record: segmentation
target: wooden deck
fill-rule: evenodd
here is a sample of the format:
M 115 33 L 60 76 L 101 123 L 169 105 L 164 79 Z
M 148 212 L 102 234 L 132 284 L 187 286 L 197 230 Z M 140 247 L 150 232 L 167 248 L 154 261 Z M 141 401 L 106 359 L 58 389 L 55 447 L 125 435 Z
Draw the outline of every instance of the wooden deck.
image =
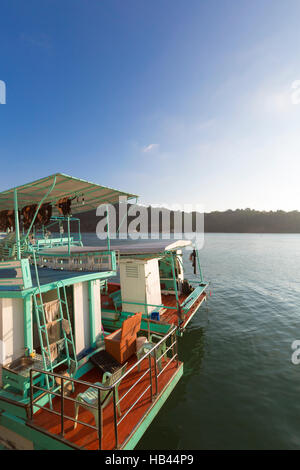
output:
M 166 307 L 172 307 L 175 309 L 162 309 L 160 313 L 160 319 L 162 322 L 179 326 L 179 319 L 178 312 L 176 308 L 176 298 L 174 294 L 162 294 L 162 304 Z M 101 293 L 101 304 L 103 309 L 115 310 L 114 304 L 112 300 L 109 296 L 112 293 L 120 289 L 120 284 L 116 283 L 108 283 L 108 294 Z M 207 294 L 203 292 L 192 306 L 185 315 L 183 321 L 180 326 L 181 329 L 184 329 L 200 306 L 207 298 Z M 183 295 L 183 294 L 179 296 L 179 300 L 181 304 L 187 299 L 188 295 Z
M 180 325 L 180 329 L 184 329 L 191 319 L 196 311 L 200 306 L 202 302 L 206 300 L 206 294 L 204 291 L 197 300 L 184 316 L 183 322 Z M 160 319 L 165 322 L 179 326 L 179 318 L 177 310 L 166 309 L 165 312 L 160 315 Z M 176 299 L 174 295 L 162 295 L 162 302 L 165 306 L 176 307 Z M 188 296 L 186 295 L 182 295 L 178 297 L 181 304 Z
M 150 385 L 150 374 L 146 374 L 134 388 L 124 398 L 121 402 L 121 409 L 122 415 L 119 419 L 118 430 L 119 448 L 123 448 L 134 433 L 138 431 L 139 422 L 150 413 L 154 406 L 160 401 L 168 386 L 175 378 L 182 366 L 180 362 L 177 364 L 176 360 L 163 359 L 162 363 L 162 367 L 166 366 L 167 360 L 170 363 L 158 378 L 158 393 L 153 402 L 151 400 L 150 388 L 137 403 L 123 420 L 119 422 L 122 418 L 143 392 Z M 67 418 L 64 421 L 65 432 L 64 439 L 76 446 L 86 449 L 95 450 L 99 448 L 98 436 L 96 431 L 83 425 L 78 424 L 77 428 L 74 431 L 74 422 Z M 59 438 L 61 430 L 60 416 L 55 415 L 46 409 L 41 409 L 34 414 L 34 418 L 30 425 L 53 435 Z M 107 450 L 115 449 L 116 445 L 114 427 L 114 420 L 113 405 L 112 401 L 103 409 L 103 428 L 102 449 Z M 147 356 L 141 363 L 141 370 L 139 373 L 136 368 L 121 381 L 119 388 L 119 398 L 121 399 L 129 388 L 147 371 L 149 364 L 149 360 Z M 94 368 L 82 376 L 80 380 L 91 383 L 100 382 L 102 377 L 99 369 Z M 93 415 L 87 410 L 80 407 L 78 420 L 91 425 L 95 425 L 95 421 Z M 64 415 L 74 417 L 74 403 L 67 399 L 64 400 Z M 75 388 L 75 392 L 69 396 L 75 398 L 79 392 L 83 392 L 87 387 L 77 384 Z M 53 410 L 60 412 L 60 400 L 58 397 L 53 400 Z M 153 392 L 155 393 L 154 361 L 152 357 L 152 376 Z M 127 369 L 129 369 L 136 361 L 135 355 L 129 361 Z

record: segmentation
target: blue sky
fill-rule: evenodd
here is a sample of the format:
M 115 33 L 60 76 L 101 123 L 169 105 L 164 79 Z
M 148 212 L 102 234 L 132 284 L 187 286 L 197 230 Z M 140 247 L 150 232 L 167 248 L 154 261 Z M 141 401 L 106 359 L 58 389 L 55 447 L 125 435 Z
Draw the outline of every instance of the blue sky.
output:
M 0 80 L 5 81 L 7 89 L 6 105 L 0 105 L 0 189 L 5 189 L 58 171 L 139 194 L 142 202 L 158 204 L 202 204 L 207 211 L 252 207 L 259 210 L 300 209 L 300 191 L 300 104 L 293 102 L 292 84 L 300 79 L 299 26 L 300 2 L 296 0 L 88 0 L 2 0 L 0 6 Z

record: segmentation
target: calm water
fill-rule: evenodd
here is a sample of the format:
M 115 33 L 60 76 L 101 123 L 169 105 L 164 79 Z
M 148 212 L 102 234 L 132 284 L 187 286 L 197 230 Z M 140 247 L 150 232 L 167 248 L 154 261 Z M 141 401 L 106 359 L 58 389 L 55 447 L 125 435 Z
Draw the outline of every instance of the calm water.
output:
M 208 302 L 197 313 L 179 342 L 180 359 L 184 362 L 184 375 L 140 442 L 137 449 L 295 449 L 300 447 L 300 365 L 296 366 L 291 363 L 291 343 L 300 337 L 300 235 L 256 234 L 206 234 L 204 248 L 200 251 L 204 276 L 210 283 Z M 192 271 L 186 255 L 186 271 Z

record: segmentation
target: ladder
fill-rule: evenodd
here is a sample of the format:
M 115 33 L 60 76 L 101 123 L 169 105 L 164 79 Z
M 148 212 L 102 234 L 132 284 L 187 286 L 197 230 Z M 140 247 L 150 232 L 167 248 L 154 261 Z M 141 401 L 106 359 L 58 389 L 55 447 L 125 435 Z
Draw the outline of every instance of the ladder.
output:
M 66 353 L 65 361 L 68 365 L 68 371 L 72 377 L 76 372 L 78 367 L 78 363 L 77 361 L 75 344 L 73 335 L 67 298 L 65 285 L 62 284 L 61 288 L 63 293 L 63 297 L 62 299 L 60 287 L 57 284 L 57 295 L 59 302 L 60 317 L 59 321 L 63 322 L 63 321 L 67 322 L 68 326 L 68 333 L 64 327 L 62 327 L 63 336 L 62 341 L 64 341 L 64 345 Z M 63 305 L 65 305 L 65 314 L 64 316 Z
M 39 280 L 38 272 L 34 249 L 33 252 L 33 256 L 35 268 L 38 289 L 33 295 L 34 306 L 41 351 L 43 366 L 45 371 L 53 372 L 54 369 L 66 362 L 68 369 L 69 376 L 74 376 L 78 367 L 76 352 L 69 311 L 65 286 L 61 283 L 61 288 L 58 282 L 56 287 L 57 293 L 57 298 L 59 302 L 59 314 L 57 319 L 53 323 L 60 323 L 61 327 L 62 337 L 55 343 L 61 352 L 64 350 L 64 354 L 60 353 L 56 359 L 52 360 L 51 353 L 51 346 L 49 340 L 47 322 L 45 313 L 42 293 Z M 53 388 L 54 384 L 53 377 L 50 381 L 48 373 L 46 375 L 46 385 L 48 389 Z M 50 405 L 52 405 L 51 395 L 49 393 L 50 401 Z
M 43 365 L 46 371 L 52 371 L 57 367 L 67 362 L 68 371 L 72 376 L 76 371 L 78 366 L 74 341 L 65 287 L 63 284 L 61 288 L 57 284 L 57 298 L 59 302 L 59 317 L 51 323 L 54 324 L 61 323 L 61 327 L 62 337 L 58 339 L 55 343 L 60 350 L 64 350 L 64 357 L 57 361 L 51 359 L 51 353 L 46 316 L 45 314 L 41 291 L 33 295 L 36 317 L 40 343 L 43 361 Z M 60 294 L 62 289 L 63 296 Z M 63 305 L 66 307 L 64 312 Z M 68 328 L 64 327 L 67 323 Z

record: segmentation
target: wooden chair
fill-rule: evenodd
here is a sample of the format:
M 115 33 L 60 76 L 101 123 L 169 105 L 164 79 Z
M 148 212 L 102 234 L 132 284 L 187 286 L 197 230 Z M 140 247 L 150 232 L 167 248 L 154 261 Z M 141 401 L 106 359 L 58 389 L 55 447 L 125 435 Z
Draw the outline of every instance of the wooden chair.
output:
M 86 409 L 91 412 L 94 416 L 96 425 L 98 428 L 98 391 L 94 387 L 90 387 L 84 392 L 80 393 L 76 396 L 75 407 L 75 420 L 74 429 L 76 429 L 79 411 L 80 406 Z M 106 371 L 103 376 L 103 383 L 97 382 L 93 385 L 104 386 L 110 386 L 114 384 L 119 378 L 123 376 L 125 372 L 127 367 L 127 363 L 122 367 L 112 374 Z M 100 399 L 102 407 L 103 408 L 109 403 L 113 396 L 113 393 L 109 391 L 100 391 Z M 120 381 L 116 387 L 116 404 L 119 401 L 118 388 L 121 382 Z M 120 404 L 117 404 L 117 411 L 119 418 L 121 415 Z
M 131 356 L 136 353 L 136 342 L 137 334 L 140 329 L 142 316 L 142 313 L 138 313 L 128 318 L 123 322 L 122 327 L 113 333 L 105 337 L 105 348 L 108 353 L 113 357 L 121 364 L 125 362 Z

